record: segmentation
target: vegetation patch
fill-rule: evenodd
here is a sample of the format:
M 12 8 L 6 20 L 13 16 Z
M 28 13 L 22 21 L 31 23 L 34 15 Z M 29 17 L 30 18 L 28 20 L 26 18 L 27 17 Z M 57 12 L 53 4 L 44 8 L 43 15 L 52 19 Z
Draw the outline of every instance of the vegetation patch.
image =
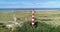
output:
M 35 26 L 33 27 L 31 26 L 31 22 L 24 22 L 23 26 L 18 28 L 18 26 L 16 30 L 13 31 L 18 32 L 51 32 L 52 27 L 49 25 L 45 23 L 35 22 Z
M 40 19 L 40 21 L 53 21 L 53 19 Z

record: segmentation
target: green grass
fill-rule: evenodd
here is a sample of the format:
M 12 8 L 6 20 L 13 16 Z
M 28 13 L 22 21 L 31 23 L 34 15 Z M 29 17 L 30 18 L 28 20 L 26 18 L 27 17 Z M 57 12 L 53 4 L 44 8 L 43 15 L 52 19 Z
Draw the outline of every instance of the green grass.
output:
M 25 25 L 25 26 L 22 26 L 22 28 L 21 29 L 23 29 L 23 30 L 25 32 L 26 29 L 27 29 L 27 31 L 34 31 L 30 29 L 36 29 L 34 30 L 36 32 L 44 30 L 43 31 L 47 31 L 48 32 L 47 30 L 49 30 L 49 32 L 60 32 L 59 30 L 60 30 L 60 11 L 35 11 L 35 21 L 40 22 L 37 24 L 38 26 L 37 28 L 32 28 L 29 23 L 25 23 L 24 25 Z M 5 23 L 10 21 L 13 21 L 13 15 L 15 14 L 17 18 L 17 20 L 19 22 L 21 21 L 21 22 L 25 22 L 28 21 L 29 22 L 30 21 L 31 22 L 31 20 L 32 19 L 31 16 L 32 16 L 31 11 L 16 11 L 16 12 L 0 12 L 0 24 L 2 22 L 2 23 Z M 4 28 L 1 28 L 1 26 L 0 26 L 0 29 L 2 32 L 7 31 L 7 30 L 10 31 L 10 30 Z M 50 29 L 51 27 L 54 27 L 54 28 Z M 41 25 L 43 25 L 42 27 Z M 26 28 L 25 30 L 24 28 Z M 50 31 L 51 29 L 52 31 Z M 43 24 L 40 24 L 43 23 Z M 4 31 L 1 30 L 4 30 Z M 27 18 L 25 19 L 25 18 Z M 45 26 L 45 25 L 47 25 Z M 27 26 L 25 27 L 25 26 Z M 40 29 L 40 28 L 42 28 Z M 43 25 L 44 24 L 44 25 Z M 50 27 L 50 28 L 49 27 Z M 20 29 L 19 29 L 20 30 Z M 42 29 L 42 30 L 41 30 Z M 17 30 L 18 31 L 18 30 Z M 22 31 L 22 30 L 21 31 Z
M 0 22 L 2 22 L 13 21 L 13 15 L 15 14 L 17 18 L 17 21 L 26 21 L 25 18 L 27 18 L 27 20 L 31 20 L 31 12 L 26 11 L 28 12 L 24 11 L 26 12 L 22 11 L 17 12 L 19 11 L 15 12 L 1 12 L 0 15 Z
M 60 11 L 35 11 L 35 16 L 36 20 L 34 21 L 44 22 L 48 24 L 51 24 L 52 26 L 56 26 L 60 25 Z M 19 22 L 22 21 L 23 22 L 27 21 L 31 21 L 32 18 L 31 17 L 32 13 L 31 15 L 31 11 L 18 11 L 14 12 L 0 12 L 0 22 L 6 23 L 5 22 L 13 21 L 13 15 L 15 14 L 17 18 L 18 23 Z M 26 18 L 28 19 L 25 19 Z
M 37 18 L 37 21 L 44 22 L 53 26 L 59 26 L 60 24 L 60 11 L 38 11 L 35 13 L 35 17 Z

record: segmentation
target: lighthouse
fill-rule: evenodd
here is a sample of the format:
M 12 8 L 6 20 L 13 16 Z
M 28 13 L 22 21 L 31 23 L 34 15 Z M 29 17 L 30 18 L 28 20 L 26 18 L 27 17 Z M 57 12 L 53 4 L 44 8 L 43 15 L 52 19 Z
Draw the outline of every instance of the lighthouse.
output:
M 32 11 L 32 27 L 35 26 L 34 19 L 34 8 Z

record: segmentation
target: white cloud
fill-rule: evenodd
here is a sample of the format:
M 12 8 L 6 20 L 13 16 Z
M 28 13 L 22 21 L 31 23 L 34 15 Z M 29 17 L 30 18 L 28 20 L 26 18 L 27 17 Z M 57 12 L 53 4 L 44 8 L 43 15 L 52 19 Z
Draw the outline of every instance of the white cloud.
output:
M 48 8 L 60 8 L 60 2 L 58 1 L 50 1 L 40 4 L 43 6 L 41 7 Z
M 9 3 L 5 2 L 7 3 L 2 2 L 4 3 L 0 2 L 0 7 L 18 7 L 23 8 L 24 7 L 33 8 L 31 7 L 38 8 L 60 8 L 60 2 L 58 1 L 48 1 L 44 2 L 7 2 Z

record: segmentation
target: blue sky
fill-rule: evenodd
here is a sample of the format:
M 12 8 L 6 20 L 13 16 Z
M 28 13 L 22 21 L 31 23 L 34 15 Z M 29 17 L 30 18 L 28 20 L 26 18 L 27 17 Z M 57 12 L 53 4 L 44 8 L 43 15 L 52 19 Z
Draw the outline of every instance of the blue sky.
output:
M 0 0 L 0 8 L 60 8 L 60 0 Z

